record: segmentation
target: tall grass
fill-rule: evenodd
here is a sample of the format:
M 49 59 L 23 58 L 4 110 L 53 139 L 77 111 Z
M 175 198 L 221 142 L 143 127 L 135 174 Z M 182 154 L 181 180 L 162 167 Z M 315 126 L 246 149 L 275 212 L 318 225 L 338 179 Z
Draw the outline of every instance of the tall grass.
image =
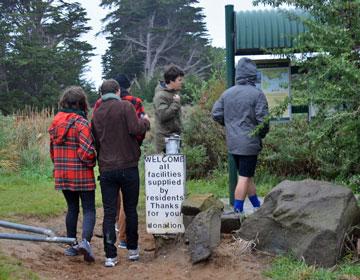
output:
M 15 172 L 23 172 L 33 176 L 43 176 L 50 177 L 51 175 L 52 165 L 49 156 L 49 139 L 47 130 L 53 118 L 54 114 L 52 110 L 46 109 L 39 111 L 30 108 L 10 116 L 0 116 L 0 173 Z

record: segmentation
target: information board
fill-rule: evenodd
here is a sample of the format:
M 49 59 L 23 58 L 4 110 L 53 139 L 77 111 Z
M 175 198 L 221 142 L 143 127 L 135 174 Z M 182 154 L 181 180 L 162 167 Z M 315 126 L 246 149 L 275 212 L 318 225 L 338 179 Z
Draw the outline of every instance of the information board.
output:
M 145 184 L 146 206 L 146 220 L 147 232 L 153 234 L 181 233 L 184 232 L 183 218 L 181 211 L 181 205 L 185 197 L 185 165 L 185 156 L 181 154 L 175 154 L 173 155 L 153 155 L 145 156 Z

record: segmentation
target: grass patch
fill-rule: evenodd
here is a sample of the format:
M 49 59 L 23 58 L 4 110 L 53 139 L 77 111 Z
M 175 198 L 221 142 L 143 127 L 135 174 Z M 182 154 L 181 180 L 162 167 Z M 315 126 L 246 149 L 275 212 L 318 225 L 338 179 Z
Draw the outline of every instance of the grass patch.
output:
M 264 272 L 264 275 L 272 279 L 277 280 L 326 280 L 349 279 L 355 279 L 353 277 L 360 278 L 360 266 L 357 264 L 352 264 L 349 262 L 345 262 L 339 265 L 335 271 L 329 269 L 319 268 L 312 266 L 307 265 L 302 261 L 297 260 L 292 257 L 283 256 L 276 258 L 272 265 L 270 269 Z
M 3 280 L 18 280 L 22 279 L 31 280 L 38 280 L 40 279 L 35 273 L 30 271 L 23 267 L 20 261 L 7 257 L 3 256 L 0 252 L 0 279 Z
M 218 198 L 224 198 L 229 197 L 229 181 L 228 172 L 225 170 L 216 170 L 210 179 L 190 180 L 186 182 L 187 190 L 187 195 L 195 194 L 199 194 L 210 193 L 214 194 Z M 257 173 L 255 176 L 255 182 L 257 190 L 257 194 L 263 197 L 267 195 L 276 185 L 282 181 L 282 178 L 266 173 Z
M 224 174 L 218 174 L 210 180 L 206 179 L 190 180 L 186 182 L 186 187 L 187 195 L 190 196 L 194 194 L 199 194 L 210 193 L 214 194 L 215 197 L 220 198 L 228 197 L 229 196 L 228 185 L 228 177 L 227 173 L 222 173 Z
M 25 172 L 26 173 L 10 174 L 1 174 L 0 179 L 0 216 L 2 219 L 11 218 L 21 215 L 22 216 L 36 216 L 40 218 L 44 218 L 61 214 L 66 208 L 66 202 L 61 192 L 54 189 L 54 181 L 44 176 L 31 175 Z M 96 205 L 101 207 L 101 201 L 100 188 L 97 188 L 96 193 Z

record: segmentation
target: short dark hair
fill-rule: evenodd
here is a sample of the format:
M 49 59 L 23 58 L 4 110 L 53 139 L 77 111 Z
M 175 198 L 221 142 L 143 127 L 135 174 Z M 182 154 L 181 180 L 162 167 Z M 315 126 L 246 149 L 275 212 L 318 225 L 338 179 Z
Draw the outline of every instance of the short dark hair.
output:
M 89 107 L 86 93 L 84 91 L 80 86 L 71 86 L 66 88 L 63 92 L 61 96 L 58 104 L 60 109 L 74 109 L 81 110 L 85 112 L 87 112 Z
M 114 79 L 104 80 L 100 88 L 101 95 L 103 95 L 109 93 L 114 93 L 120 89 L 119 83 L 115 80 Z
M 174 65 L 170 65 L 165 68 L 164 75 L 165 83 L 168 84 L 172 81 L 175 81 L 178 76 L 182 77 L 184 76 L 184 72 L 181 69 Z

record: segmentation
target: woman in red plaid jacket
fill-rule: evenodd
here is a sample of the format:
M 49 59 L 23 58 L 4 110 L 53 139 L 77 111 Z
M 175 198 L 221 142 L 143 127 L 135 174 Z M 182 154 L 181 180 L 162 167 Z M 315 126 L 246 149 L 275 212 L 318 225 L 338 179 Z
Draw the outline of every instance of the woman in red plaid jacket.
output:
M 83 222 L 82 241 L 74 244 L 65 250 L 65 255 L 70 256 L 75 256 L 79 254 L 84 254 L 84 261 L 91 262 L 95 260 L 91 249 L 90 242 L 92 237 L 95 224 L 95 187 L 94 168 L 96 160 L 94 142 L 89 124 L 86 118 L 86 114 L 89 108 L 86 95 L 81 87 L 73 86 L 65 90 L 59 102 L 59 111 L 55 116 L 53 121 L 49 129 L 50 139 L 50 153 L 54 166 L 54 170 L 55 188 L 62 191 L 68 206 L 66 221 L 67 237 L 76 238 L 77 230 L 77 223 L 79 212 L 79 202 L 80 198 L 83 212 Z

